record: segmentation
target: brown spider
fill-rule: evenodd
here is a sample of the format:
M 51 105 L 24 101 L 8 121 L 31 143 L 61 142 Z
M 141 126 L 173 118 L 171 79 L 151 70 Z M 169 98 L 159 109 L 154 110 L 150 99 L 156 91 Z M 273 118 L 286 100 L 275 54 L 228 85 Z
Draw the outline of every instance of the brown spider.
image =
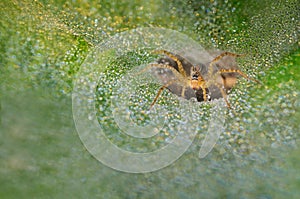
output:
M 233 87 L 237 80 L 237 76 L 239 75 L 249 80 L 259 83 L 260 82 L 249 77 L 239 69 L 235 68 L 220 68 L 220 66 L 215 67 L 222 58 L 227 56 L 235 58 L 243 55 L 226 52 L 221 53 L 206 65 L 201 63 L 196 66 L 192 64 L 181 56 L 172 53 L 164 50 L 158 50 L 153 53 L 159 54 L 163 54 L 167 56 L 166 58 L 162 58 L 157 61 L 159 62 L 150 64 L 140 72 L 144 72 L 151 68 L 164 69 L 168 70 L 161 71 L 157 70 L 158 75 L 164 85 L 160 87 L 156 96 L 150 106 L 151 109 L 158 99 L 163 90 L 167 88 L 172 92 L 181 97 L 188 99 L 196 97 L 198 101 L 205 101 L 218 98 L 223 97 L 229 109 L 231 106 L 227 99 L 227 92 Z

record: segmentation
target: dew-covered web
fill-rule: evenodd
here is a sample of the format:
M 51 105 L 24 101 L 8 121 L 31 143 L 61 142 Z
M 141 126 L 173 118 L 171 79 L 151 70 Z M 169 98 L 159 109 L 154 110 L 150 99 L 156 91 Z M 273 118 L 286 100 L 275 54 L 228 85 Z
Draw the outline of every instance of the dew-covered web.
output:
M 204 132 L 207 127 L 210 113 L 209 106 L 221 106 L 221 110 L 213 110 L 222 117 L 226 106 L 219 101 L 219 105 L 209 103 L 205 106 L 195 100 L 189 100 L 183 99 L 167 91 L 159 99 L 152 109 L 149 105 L 153 100 L 160 85 L 151 68 L 145 71 L 150 63 L 155 63 L 159 56 L 154 54 L 153 50 L 162 49 L 177 53 L 184 53 L 191 49 L 210 57 L 209 53 L 204 50 L 201 46 L 185 35 L 171 30 L 159 28 L 142 28 L 131 31 L 124 32 L 99 45 L 86 59 L 75 83 L 73 95 L 73 109 L 77 127 L 80 136 L 88 150 L 100 161 L 119 170 L 133 172 L 146 172 L 159 169 L 143 163 L 143 168 L 136 169 L 129 165 L 117 163 L 112 166 L 113 162 L 128 158 L 129 155 L 145 156 L 148 163 L 148 154 L 158 154 L 153 157 L 165 156 L 166 152 L 170 158 L 167 162 L 174 161 L 188 149 L 197 133 Z M 219 135 L 218 131 L 210 133 L 216 133 L 214 141 L 205 147 L 204 156 L 210 151 L 216 142 Z M 106 153 L 116 156 L 118 160 L 113 158 L 108 162 Z M 126 153 L 125 157 L 114 153 L 116 149 Z M 155 160 L 157 164 L 166 160 L 160 158 Z M 105 145 L 107 152 L 102 152 L 101 145 Z M 106 144 L 102 143 L 103 139 L 107 139 Z M 95 126 L 95 122 L 99 122 L 99 127 Z M 214 117 L 212 123 L 217 122 Z M 172 151 L 170 148 L 176 146 Z M 137 163 L 136 167 L 142 163 Z

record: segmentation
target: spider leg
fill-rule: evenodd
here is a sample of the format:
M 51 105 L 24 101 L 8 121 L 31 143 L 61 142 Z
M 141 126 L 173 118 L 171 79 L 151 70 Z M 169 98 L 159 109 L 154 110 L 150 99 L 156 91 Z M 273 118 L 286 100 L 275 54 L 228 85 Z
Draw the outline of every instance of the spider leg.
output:
M 171 70 L 175 76 L 178 80 L 183 82 L 184 80 L 184 79 L 180 73 L 174 68 L 168 65 L 162 64 L 156 64 L 152 63 L 154 64 L 150 64 L 146 67 L 134 75 L 138 75 L 145 72 L 146 71 L 152 68 L 165 68 Z
M 244 73 L 240 70 L 238 69 L 221 69 L 215 74 L 230 73 L 237 73 L 246 79 L 251 80 L 249 81 L 253 81 L 257 83 L 261 84 L 259 81 L 253 78 L 249 77 Z
M 213 71 L 213 64 L 221 59 L 226 56 L 238 57 L 245 56 L 245 54 L 237 54 L 229 52 L 224 52 L 222 53 L 216 57 L 210 62 L 209 67 L 209 74 L 212 75 Z
M 179 73 L 185 77 L 187 77 L 186 73 L 184 69 L 180 60 L 173 54 L 165 50 L 156 50 L 152 52 L 155 52 L 153 53 L 160 54 L 164 54 L 168 56 L 176 62 L 178 66 L 179 72 Z
M 262 84 L 259 81 L 253 78 L 248 77 L 247 75 L 240 70 L 238 69 L 220 69 L 213 77 L 214 80 L 218 74 L 219 75 L 223 73 L 237 73 L 243 77 L 251 81 L 253 81 L 257 83 Z M 209 65 L 209 73 L 212 77 L 213 71 L 213 63 L 217 62 L 218 61 L 222 58 L 226 56 L 238 57 L 245 56 L 245 54 L 237 54 L 228 52 L 224 52 L 222 53 L 211 61 Z
M 150 106 L 150 109 L 153 107 L 160 95 L 164 89 L 165 89 L 173 83 L 175 82 L 173 81 L 171 81 L 161 87 L 160 88 L 158 91 L 156 96 Z
M 228 108 L 231 108 L 231 106 L 227 99 L 227 95 L 223 88 L 221 84 L 217 83 L 215 85 L 219 88 L 224 99 L 226 103 Z
M 181 97 L 183 97 L 184 99 L 185 95 L 186 86 L 183 86 L 182 89 L 181 93 Z
M 203 100 L 206 101 L 207 101 L 207 96 L 206 87 L 204 86 L 201 87 L 203 95 Z

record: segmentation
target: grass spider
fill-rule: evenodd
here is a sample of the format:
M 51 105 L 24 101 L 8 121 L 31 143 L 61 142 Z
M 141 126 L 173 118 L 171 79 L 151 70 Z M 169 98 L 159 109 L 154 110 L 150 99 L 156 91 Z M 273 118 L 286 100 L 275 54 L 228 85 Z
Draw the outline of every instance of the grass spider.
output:
M 222 52 L 212 60 L 205 64 L 201 63 L 194 65 L 179 55 L 163 50 L 155 50 L 154 54 L 162 54 L 166 56 L 165 58 L 160 58 L 157 63 L 149 64 L 146 68 L 141 71 L 141 73 L 153 68 L 160 69 L 163 70 L 157 70 L 159 78 L 162 80 L 162 85 L 158 91 L 156 96 L 150 106 L 151 109 L 154 106 L 162 92 L 167 89 L 179 96 L 188 99 L 195 97 L 199 101 L 206 101 L 217 98 L 223 97 L 226 103 L 228 108 L 231 108 L 230 104 L 227 99 L 228 92 L 235 84 L 237 80 L 237 76 L 241 76 L 249 80 L 259 83 L 259 81 L 248 76 L 236 67 L 229 68 L 223 67 L 220 63 L 223 58 L 228 57 L 236 58 L 244 55 L 236 54 L 229 52 Z

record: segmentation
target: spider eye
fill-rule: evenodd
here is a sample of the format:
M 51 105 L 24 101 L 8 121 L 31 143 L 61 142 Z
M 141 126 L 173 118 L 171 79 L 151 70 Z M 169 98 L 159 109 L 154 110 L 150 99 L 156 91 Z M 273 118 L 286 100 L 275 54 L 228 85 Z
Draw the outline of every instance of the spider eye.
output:
M 198 75 L 197 74 L 193 74 L 192 76 L 192 80 L 197 80 L 198 79 Z

